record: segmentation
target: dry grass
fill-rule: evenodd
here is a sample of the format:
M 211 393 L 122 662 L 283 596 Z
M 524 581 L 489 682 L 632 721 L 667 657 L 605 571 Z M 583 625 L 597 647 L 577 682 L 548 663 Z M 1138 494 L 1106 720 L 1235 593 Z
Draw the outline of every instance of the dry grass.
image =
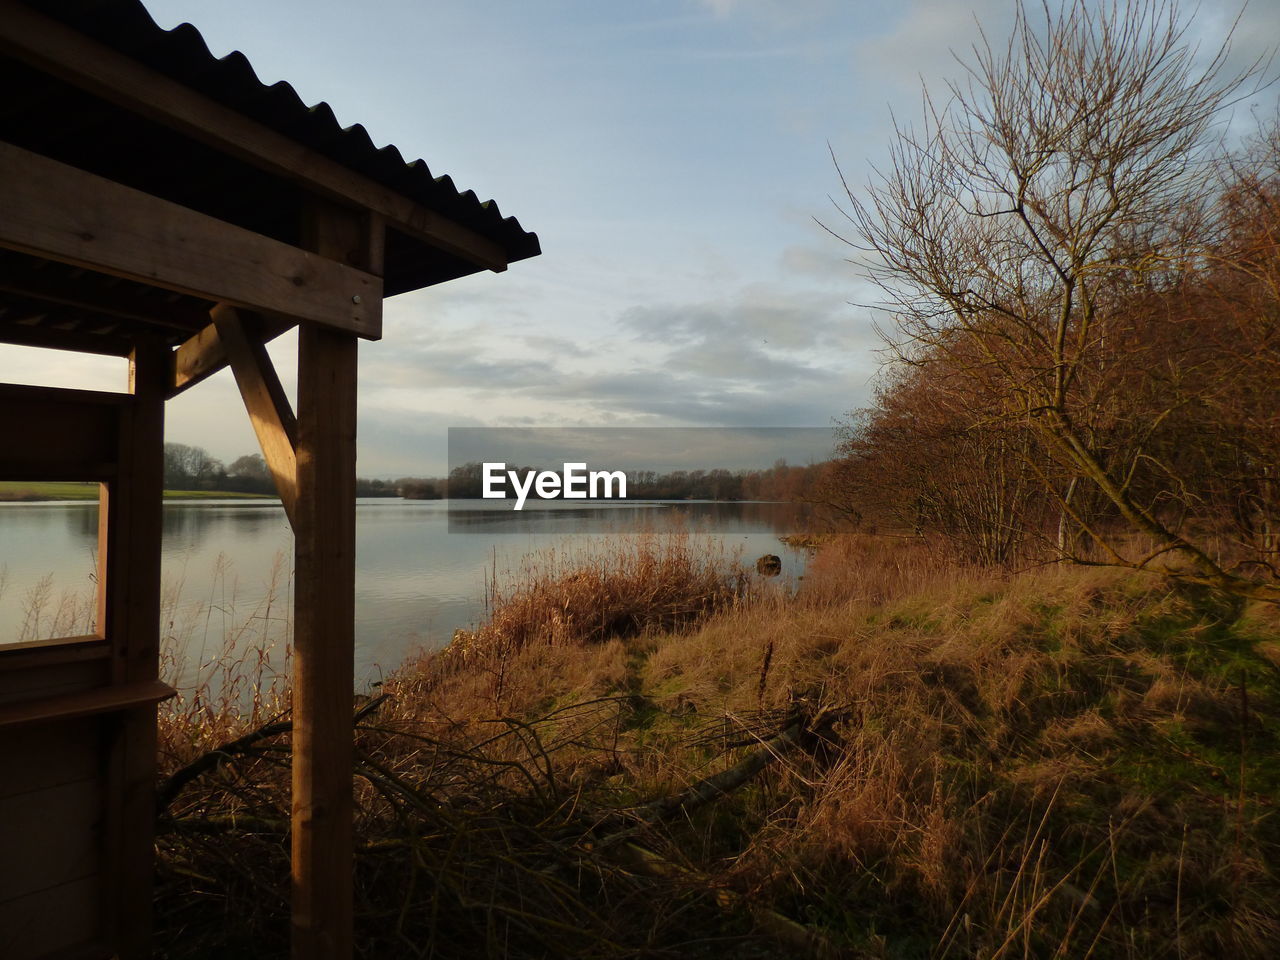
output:
M 290 709 L 289 674 L 292 633 L 288 592 L 290 581 L 285 554 L 276 555 L 262 598 L 250 604 L 241 600 L 237 583 L 226 556 L 216 558 L 209 596 L 202 602 L 182 602 L 185 591 L 185 568 L 162 587 L 161 675 L 177 689 L 179 694 L 161 704 L 158 717 L 163 763 L 174 767 L 287 713 Z
M 649 635 L 678 632 L 749 600 L 754 579 L 710 538 L 683 535 L 641 534 L 609 540 L 593 549 L 551 550 L 527 559 L 524 567 L 501 580 L 495 575 L 487 587 L 487 620 L 475 631 L 458 631 L 449 647 L 405 666 L 397 680 L 402 702 L 422 703 L 447 699 L 452 714 L 480 717 L 535 708 L 545 702 L 556 677 L 574 677 L 578 696 L 590 698 L 625 685 L 628 651 L 624 643 Z
M 96 586 L 91 579 L 78 588 L 56 587 L 54 575 L 50 572 L 25 589 L 17 599 L 23 617 L 15 632 L 2 642 L 26 642 L 45 639 L 88 635 L 93 631 L 96 614 Z M 0 564 L 0 602 L 4 599 L 9 586 L 7 566 Z
M 714 540 L 686 535 L 640 534 L 613 539 L 584 552 L 580 547 L 546 551 L 526 559 L 524 567 L 503 583 L 494 578 L 487 587 L 487 621 L 474 632 L 458 631 L 451 652 L 465 657 L 494 648 L 513 652 L 530 644 L 579 646 L 650 631 L 673 630 L 700 620 L 734 602 L 743 592 L 749 578 Z
M 753 588 L 684 541 L 665 554 L 652 542 L 574 567 L 547 558 L 522 586 L 496 591 L 490 621 L 447 651 L 412 663 L 383 686 L 390 697 L 358 724 L 358 939 L 366 956 L 540 956 L 1273 957 L 1280 935 L 1277 748 L 1280 744 L 1280 613 L 1110 570 L 1047 568 L 1011 576 L 936 566 L 913 544 L 859 536 L 826 544 L 796 594 Z M 283 956 L 286 919 L 287 732 L 277 733 L 183 789 L 164 819 L 160 905 L 165 946 L 171 956 Z M 709 775 L 730 786 L 708 791 Z

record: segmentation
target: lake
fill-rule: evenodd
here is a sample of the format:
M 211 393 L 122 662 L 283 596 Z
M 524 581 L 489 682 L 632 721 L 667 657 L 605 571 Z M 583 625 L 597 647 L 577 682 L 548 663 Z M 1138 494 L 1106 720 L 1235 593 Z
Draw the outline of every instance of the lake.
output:
M 760 554 L 773 553 L 783 558 L 783 582 L 801 576 L 803 553 L 785 547 L 777 538 L 797 529 L 795 507 L 786 504 L 678 502 L 622 503 L 541 502 L 516 513 L 500 500 L 458 503 L 362 498 L 357 505 L 356 680 L 360 689 L 394 667 L 415 649 L 444 646 L 457 628 L 473 627 L 484 614 L 487 579 L 518 577 L 526 556 L 550 549 L 570 555 L 626 534 L 606 530 L 686 531 L 705 538 L 751 565 Z M 288 634 L 291 602 L 292 534 L 278 502 L 265 500 L 166 501 L 163 544 L 164 632 L 176 641 L 175 661 L 167 665 L 172 680 L 188 681 L 219 652 L 227 639 L 280 641 Z M 92 626 L 98 506 L 92 502 L 0 503 L 0 643 L 90 632 Z

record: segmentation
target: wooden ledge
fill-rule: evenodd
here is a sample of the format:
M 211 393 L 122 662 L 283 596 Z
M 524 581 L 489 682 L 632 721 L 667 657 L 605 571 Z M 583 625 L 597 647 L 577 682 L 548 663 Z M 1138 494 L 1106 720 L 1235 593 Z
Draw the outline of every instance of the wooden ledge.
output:
M 104 638 L 94 635 L 76 636 L 0 644 L 0 673 L 38 667 L 44 667 L 83 661 L 107 659 L 111 653 L 111 646 Z
M 138 707 L 154 705 L 177 694 L 173 687 L 158 680 L 102 687 L 91 690 L 15 703 L 0 705 L 0 727 L 7 727 L 77 718 L 124 711 Z

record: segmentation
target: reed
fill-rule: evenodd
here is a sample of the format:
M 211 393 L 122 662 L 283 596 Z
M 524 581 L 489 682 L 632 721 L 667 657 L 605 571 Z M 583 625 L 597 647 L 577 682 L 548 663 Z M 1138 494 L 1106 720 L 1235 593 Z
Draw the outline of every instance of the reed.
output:
M 289 679 L 292 650 L 291 575 L 286 554 L 277 553 L 266 581 L 253 591 L 262 597 L 251 602 L 244 600 L 233 569 L 224 554 L 215 559 L 208 596 L 202 601 L 186 601 L 186 566 L 182 566 L 163 583 L 161 606 L 161 674 L 179 693 L 160 705 L 159 717 L 161 750 L 168 764 L 184 762 L 290 711 Z

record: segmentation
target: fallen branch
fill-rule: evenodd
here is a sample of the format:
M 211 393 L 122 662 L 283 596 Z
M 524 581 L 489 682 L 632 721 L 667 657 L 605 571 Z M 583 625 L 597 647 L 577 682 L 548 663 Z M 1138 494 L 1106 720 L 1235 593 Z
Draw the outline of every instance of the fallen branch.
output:
M 243 736 L 207 752 L 178 770 L 164 781 L 157 793 L 157 814 L 162 814 L 185 787 L 201 776 L 216 769 L 233 756 L 249 752 L 260 742 L 292 731 L 292 720 L 279 720 L 270 722 Z M 374 712 L 389 698 L 391 694 L 382 694 L 366 702 L 353 716 L 352 723 L 356 724 Z
M 823 731 L 839 718 L 843 711 L 824 707 L 813 716 L 796 719 L 780 733 L 768 740 L 742 760 L 728 769 L 700 780 L 681 793 L 652 802 L 638 812 L 642 819 L 651 821 L 668 819 L 677 814 L 686 814 L 735 791 L 753 779 L 769 765 L 800 745 L 812 734 L 826 740 Z
M 618 851 L 630 867 L 640 873 L 659 878 L 686 882 L 713 891 L 717 905 L 726 912 L 744 908 L 751 914 L 758 926 L 774 938 L 803 951 L 805 955 L 825 959 L 853 955 L 836 946 L 825 933 L 814 927 L 803 924 L 768 907 L 754 903 L 740 893 L 718 884 L 704 874 L 673 862 L 634 842 L 627 842 Z
M 653 876 L 687 881 L 713 890 L 716 902 L 725 912 L 746 907 L 759 926 L 772 936 L 814 956 L 825 958 L 846 955 L 822 931 L 798 922 L 770 908 L 757 904 L 699 872 L 673 862 L 627 837 L 633 836 L 641 826 L 691 812 L 744 786 L 771 764 L 815 736 L 822 740 L 829 740 L 825 731 L 846 711 L 823 707 L 813 716 L 796 719 L 734 766 L 697 782 L 681 793 L 650 803 L 639 812 L 642 823 L 609 836 L 595 848 L 600 852 L 622 841 L 615 853 L 637 871 Z
M 767 741 L 740 762 L 721 772 L 700 780 L 681 793 L 654 801 L 642 809 L 642 818 L 650 820 L 665 820 L 677 814 L 690 812 L 735 791 L 753 779 L 769 765 L 799 745 L 806 725 L 796 722 L 776 736 Z
M 241 832 L 280 835 L 287 834 L 292 826 L 287 820 L 272 819 L 240 814 L 234 814 L 226 816 L 208 816 L 176 818 L 165 822 L 165 829 L 194 833 L 224 834 L 229 830 L 236 830 Z

